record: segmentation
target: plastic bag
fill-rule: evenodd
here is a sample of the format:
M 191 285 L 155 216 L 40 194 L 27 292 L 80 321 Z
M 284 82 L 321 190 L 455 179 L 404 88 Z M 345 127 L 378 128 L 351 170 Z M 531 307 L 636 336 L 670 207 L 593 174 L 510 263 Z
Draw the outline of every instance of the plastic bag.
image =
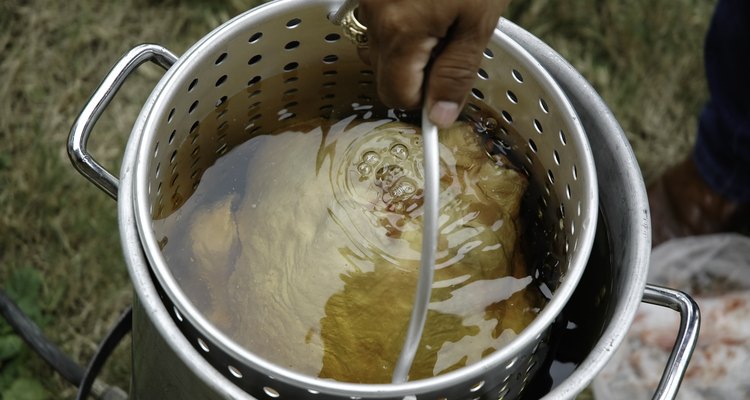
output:
M 681 290 L 691 295 L 699 305 L 702 318 L 699 339 L 677 397 L 681 400 L 736 399 L 750 399 L 750 238 L 734 234 L 722 234 L 678 239 L 664 243 L 652 251 L 648 282 Z M 594 398 L 610 400 L 651 398 L 662 375 L 679 327 L 679 314 L 665 308 L 642 303 L 624 342 L 593 383 Z

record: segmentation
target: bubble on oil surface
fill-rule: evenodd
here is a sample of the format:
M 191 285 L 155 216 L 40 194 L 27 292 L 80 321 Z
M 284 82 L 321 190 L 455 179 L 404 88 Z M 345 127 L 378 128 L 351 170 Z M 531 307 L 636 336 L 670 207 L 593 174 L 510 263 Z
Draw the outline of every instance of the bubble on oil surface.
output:
M 379 154 L 373 151 L 369 151 L 365 153 L 364 153 L 362 157 L 363 162 L 373 166 L 377 165 L 381 160 L 381 158 Z
M 416 184 L 409 180 L 402 180 L 397 183 L 391 187 L 389 191 L 393 197 L 401 199 L 413 195 L 416 191 Z
M 378 128 L 356 133 L 356 137 L 346 148 L 346 152 L 343 156 L 341 167 L 346 168 L 347 172 L 341 171 L 337 176 L 337 181 L 334 185 L 343 202 L 355 201 L 359 206 L 376 213 L 383 212 L 402 214 L 415 211 L 421 203 L 421 189 L 424 174 L 422 165 L 423 157 L 420 136 L 417 130 L 413 130 L 400 123 L 390 125 L 386 122 L 379 125 L 372 123 Z
M 364 177 L 368 176 L 372 171 L 372 169 L 371 165 L 365 162 L 361 162 L 363 163 L 358 164 L 357 169 L 360 174 Z
M 393 145 L 390 150 L 390 153 L 398 159 L 400 160 L 404 160 L 408 157 L 409 153 L 409 152 L 408 148 L 403 144 L 400 143 Z

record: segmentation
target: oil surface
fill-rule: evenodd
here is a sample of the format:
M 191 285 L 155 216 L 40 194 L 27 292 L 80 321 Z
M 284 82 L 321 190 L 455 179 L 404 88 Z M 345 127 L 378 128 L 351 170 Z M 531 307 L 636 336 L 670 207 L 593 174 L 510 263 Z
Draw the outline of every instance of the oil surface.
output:
M 164 222 L 164 255 L 177 280 L 199 310 L 232 339 L 263 358 L 305 374 L 349 382 L 388 383 L 406 334 L 418 275 L 421 244 L 422 146 L 418 127 L 390 119 L 359 120 L 352 116 L 338 120 L 316 119 L 267 135 L 258 135 L 230 151 L 205 171 L 194 194 Z M 440 133 L 441 177 L 438 257 L 428 317 L 418 353 L 409 375 L 411 380 L 434 376 L 473 363 L 503 346 L 532 321 L 546 302 L 521 250 L 520 206 L 529 180 L 508 165 L 507 159 L 490 153 L 471 123 L 461 123 Z

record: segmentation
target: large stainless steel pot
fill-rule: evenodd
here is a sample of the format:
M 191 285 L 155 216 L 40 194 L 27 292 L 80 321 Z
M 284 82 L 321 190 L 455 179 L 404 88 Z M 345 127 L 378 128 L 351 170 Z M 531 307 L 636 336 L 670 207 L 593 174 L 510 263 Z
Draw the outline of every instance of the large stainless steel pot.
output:
M 697 311 L 690 299 L 676 292 L 651 287 L 644 289 L 650 242 L 648 209 L 642 180 L 632 153 L 617 123 L 593 89 L 557 54 L 525 31 L 505 21 L 501 25 L 504 32 L 530 51 L 552 74 L 571 100 L 584 125 L 596 159 L 601 209 L 610 241 L 606 244 L 613 268 L 610 280 L 603 289 L 601 304 L 606 304 L 596 316 L 603 323 L 599 339 L 588 351 L 588 356 L 571 375 L 548 394 L 549 398 L 568 398 L 582 390 L 609 358 L 610 354 L 623 338 L 642 296 L 648 301 L 667 304 L 684 312 L 685 316 L 681 337 L 657 396 L 669 397 L 675 394 L 697 335 Z M 85 150 L 85 142 L 92 126 L 128 74 L 142 62 L 152 60 L 167 68 L 177 59 L 174 55 L 157 46 L 146 45 L 135 49 L 111 72 L 82 114 L 81 131 L 75 128 L 71 148 L 74 160 L 89 166 L 88 176 L 114 197 L 118 197 L 121 235 L 126 258 L 137 295 L 134 310 L 133 351 L 133 394 L 135 398 L 250 398 L 249 394 L 232 381 L 231 377 L 243 377 L 239 370 L 229 367 L 229 373 L 217 370 L 214 355 L 204 347 L 188 341 L 185 330 L 178 325 L 182 317 L 174 308 L 155 278 L 149 264 L 142 235 L 137 223 L 134 186 L 141 136 L 148 121 L 148 112 L 157 101 L 154 94 L 149 98 L 133 129 L 124 158 L 119 187 L 116 179 L 91 160 Z M 280 397 L 279 392 L 261 382 L 257 393 L 268 398 Z M 164 84 L 163 80 L 153 92 L 158 95 Z M 318 390 L 310 389 L 308 393 L 314 396 Z M 511 361 L 506 368 L 511 368 L 516 361 Z M 524 368 L 527 374 L 532 367 Z M 273 381 L 273 374 L 266 371 Z

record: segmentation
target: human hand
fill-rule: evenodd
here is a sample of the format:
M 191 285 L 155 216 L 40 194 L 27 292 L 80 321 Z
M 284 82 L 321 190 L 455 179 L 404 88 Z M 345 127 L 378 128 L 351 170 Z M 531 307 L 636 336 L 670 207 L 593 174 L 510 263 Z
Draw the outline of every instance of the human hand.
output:
M 439 127 L 447 127 L 455 121 L 464 105 L 475 78 L 483 52 L 501 14 L 511 0 L 359 0 L 358 20 L 367 27 L 368 47 L 360 49 L 360 55 L 364 61 L 372 65 L 376 78 L 378 94 L 385 105 L 392 107 L 409 109 L 419 107 L 424 101 L 429 110 L 429 118 Z M 428 72 L 427 87 L 422 87 Z

